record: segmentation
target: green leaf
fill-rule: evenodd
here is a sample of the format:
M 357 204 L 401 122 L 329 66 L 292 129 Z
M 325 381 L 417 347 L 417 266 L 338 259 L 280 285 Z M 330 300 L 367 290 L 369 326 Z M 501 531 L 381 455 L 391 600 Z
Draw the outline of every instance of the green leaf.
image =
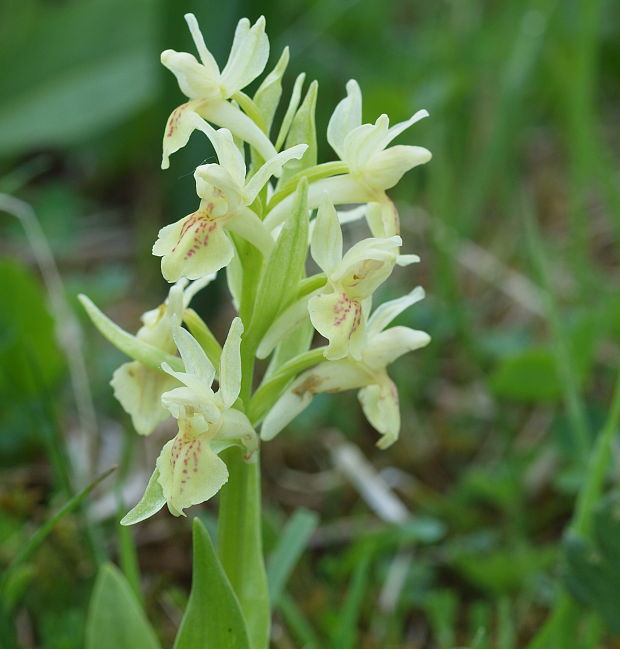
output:
M 618 615 L 618 601 L 620 601 L 620 495 L 615 494 L 604 501 L 597 510 L 594 517 L 593 541 L 589 543 L 576 536 L 569 536 L 565 543 L 565 551 L 567 563 L 566 581 L 571 592 L 580 602 L 593 608 L 602 617 L 610 631 L 620 635 L 620 619 Z
M 294 84 L 290 100 L 285 115 L 284 115 L 275 145 L 276 150 L 280 150 L 285 141 L 289 131 L 291 124 L 300 102 L 302 88 L 305 78 L 305 73 L 301 73 L 297 77 Z
M 249 649 L 250 646 L 244 621 L 238 601 L 215 553 L 208 533 L 199 519 L 195 518 L 193 524 L 193 556 L 192 589 L 186 610 L 174 644 L 174 649 Z
M 285 585 L 290 575 L 299 559 L 318 523 L 318 517 L 314 512 L 303 509 L 298 509 L 289 520 L 281 533 L 278 543 L 270 557 L 267 569 L 267 574 L 270 597 L 273 607 L 277 606 Z
M 298 642 L 298 646 L 308 649 L 319 649 L 325 645 L 320 641 L 314 629 L 307 618 L 294 601 L 287 593 L 283 593 L 280 602 L 280 612 L 293 636 Z
M 160 645 L 154 632 L 139 604 L 131 588 L 120 571 L 113 564 L 104 564 L 98 574 L 90 604 L 86 629 L 85 649 L 159 649 Z
M 156 468 L 149 480 L 143 496 L 139 502 L 124 516 L 120 522 L 121 525 L 126 526 L 132 525 L 142 521 L 158 512 L 162 508 L 166 501 L 159 480 L 160 470 Z
M 444 589 L 432 591 L 425 596 L 424 606 L 432 631 L 432 636 L 438 649 L 450 649 L 454 646 L 457 615 L 459 604 L 458 597 L 456 593 L 450 590 Z
M 358 632 L 358 622 L 361 612 L 363 597 L 368 586 L 369 571 L 372 548 L 359 557 L 355 564 L 352 577 L 343 606 L 338 616 L 338 624 L 332 639 L 332 649 L 352 649 L 357 646 Z
M 291 299 L 299 281 L 304 273 L 308 244 L 309 229 L 307 201 L 308 187 L 306 180 L 299 183 L 290 217 L 285 223 L 272 252 L 266 263 L 258 286 L 253 316 L 246 338 L 258 343 L 275 318 Z
M 265 78 L 257 90 L 254 96 L 254 102 L 259 110 L 264 123 L 268 134 L 281 97 L 282 91 L 281 81 L 289 61 L 289 48 L 285 47 L 280 58 L 270 73 Z
M 173 356 L 125 331 L 110 319 L 85 295 L 78 295 L 79 299 L 91 320 L 103 336 L 123 353 L 149 367 L 161 371 L 161 363 L 166 362 L 175 370 L 182 371 L 182 361 L 177 357 Z
M 289 179 L 298 173 L 317 164 L 317 145 L 315 116 L 318 88 L 318 83 L 314 80 L 310 85 L 302 104 L 296 112 L 286 139 L 286 149 L 304 142 L 308 147 L 301 159 L 289 161 L 283 171 L 279 184 L 281 187 Z

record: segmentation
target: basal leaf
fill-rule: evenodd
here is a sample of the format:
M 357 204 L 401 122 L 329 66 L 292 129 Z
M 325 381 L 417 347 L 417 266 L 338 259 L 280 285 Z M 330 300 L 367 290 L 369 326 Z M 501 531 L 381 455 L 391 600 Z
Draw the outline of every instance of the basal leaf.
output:
M 242 613 L 238 601 L 215 553 L 209 534 L 199 519 L 195 517 L 193 525 L 193 560 L 192 589 L 186 610 L 173 649 L 249 649 L 250 645 Z
M 85 649 L 160 649 L 160 645 L 153 630 L 139 604 L 131 588 L 120 571 L 111 564 L 104 564 L 100 570 L 95 584 L 90 604 L 86 630 Z

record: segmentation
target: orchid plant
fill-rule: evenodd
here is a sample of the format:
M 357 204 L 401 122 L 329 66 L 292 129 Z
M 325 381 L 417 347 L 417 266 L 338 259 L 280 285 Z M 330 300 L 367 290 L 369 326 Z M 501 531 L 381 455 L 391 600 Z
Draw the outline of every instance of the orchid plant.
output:
M 428 161 L 432 155 L 423 147 L 390 144 L 394 139 L 428 113 L 419 110 L 408 120 L 391 127 L 385 114 L 373 124 L 362 123 L 362 93 L 356 81 L 348 82 L 346 97 L 335 107 L 327 129 L 327 139 L 339 159 L 319 165 L 314 114 L 318 85 L 311 83 L 302 102 L 303 75 L 298 78 L 277 135 L 271 131 L 282 93 L 282 79 L 288 63 L 287 48 L 251 98 L 242 91 L 264 71 L 270 52 L 263 17 L 253 25 L 246 19 L 239 21 L 228 61 L 221 71 L 207 47 L 194 15 L 185 16 L 199 56 L 166 49 L 161 63 L 173 72 L 188 100 L 173 111 L 164 130 L 162 169 L 168 169 L 170 156 L 194 137 L 206 137 L 216 152 L 217 163 L 199 165 L 194 172 L 198 210 L 161 229 L 152 250 L 161 260 L 162 275 L 171 285 L 166 302 L 143 315 L 143 326 L 134 336 L 118 327 L 85 296 L 80 299 L 99 331 L 131 359 L 116 370 L 111 381 L 114 393 L 140 435 L 149 435 L 163 419 L 175 418 L 179 431 L 163 446 L 142 499 L 122 518 L 122 525 L 136 524 L 166 506 L 173 516 L 186 516 L 185 510 L 220 494 L 217 557 L 200 539 L 193 549 L 205 556 L 194 560 L 211 561 L 223 597 L 229 604 L 220 624 L 234 624 L 237 644 L 215 644 L 221 629 L 212 621 L 203 646 L 268 648 L 270 613 L 260 535 L 259 441 L 266 443 L 283 430 L 319 393 L 357 390 L 364 415 L 379 434 L 378 447 L 386 448 L 397 440 L 400 427 L 398 391 L 388 374 L 388 366 L 401 355 L 427 345 L 430 339 L 426 333 L 401 326 L 389 327 L 394 317 L 425 296 L 419 286 L 407 295 L 372 308 L 374 294 L 396 268 L 419 260 L 415 255 L 401 253 L 398 212 L 386 193 L 409 170 Z M 224 271 L 236 314 L 222 346 L 190 304 L 192 298 Z M 345 251 L 341 227 L 349 220 L 366 218 L 369 235 Z M 184 620 L 175 647 L 196 646 L 183 639 L 194 634 Z M 252 391 L 261 368 L 256 360 L 270 358 L 257 388 Z M 319 272 L 308 275 L 307 257 L 311 257 Z M 338 213 L 336 206 L 358 206 Z M 327 344 L 311 346 L 323 337 Z

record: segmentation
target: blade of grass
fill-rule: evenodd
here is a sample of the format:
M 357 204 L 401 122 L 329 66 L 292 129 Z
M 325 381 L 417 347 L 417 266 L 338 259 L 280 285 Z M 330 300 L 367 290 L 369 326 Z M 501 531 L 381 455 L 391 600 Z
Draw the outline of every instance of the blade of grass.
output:
M 0 580 L 0 594 L 1 594 L 13 571 L 30 557 L 41 544 L 56 525 L 60 521 L 68 514 L 80 506 L 85 499 L 96 486 L 116 470 L 117 466 L 113 466 L 88 485 L 68 502 L 35 532 L 31 538 L 13 558 Z
M 320 649 L 325 645 L 319 639 L 313 628 L 295 602 L 288 594 L 284 592 L 280 595 L 279 609 L 289 629 L 299 644 L 304 649 Z
M 274 608 L 278 606 L 283 590 L 288 579 L 298 561 L 318 523 L 318 517 L 314 512 L 304 509 L 298 509 L 291 517 L 284 528 L 278 542 L 269 559 L 267 570 L 267 577 L 271 603 Z
M 557 3 L 557 0 L 533 0 L 523 7 L 520 17 L 517 19 L 513 47 L 499 78 L 501 79 L 500 94 L 493 112 L 494 118 L 492 128 L 488 136 L 486 145 L 476 157 L 476 162 L 468 179 L 464 184 L 466 192 L 463 198 L 461 218 L 462 234 L 469 235 L 482 214 L 482 207 L 498 170 L 505 168 L 504 159 L 509 148 L 515 140 L 514 136 L 518 121 L 524 113 L 522 106 L 526 96 L 526 89 L 541 52 L 549 22 Z M 504 38 L 503 34 L 498 38 Z
M 337 629 L 331 640 L 332 649 L 352 649 L 357 646 L 358 632 L 358 622 L 360 617 L 363 597 L 367 589 L 372 548 L 368 548 L 358 559 L 355 564 L 351 580 L 344 604 L 339 612 Z
M 497 626 L 498 636 L 497 643 L 498 649 L 515 649 L 515 632 L 514 617 L 511 610 L 510 600 L 504 597 L 498 602 L 497 611 Z
M 577 270 L 575 274 L 581 281 L 583 291 L 592 286 L 593 275 L 589 257 L 589 220 L 585 214 L 587 193 L 596 166 L 593 162 L 596 122 L 595 99 L 599 26 L 600 25 L 601 5 L 600 0 L 589 0 L 578 3 L 578 19 L 579 29 L 571 32 L 571 52 L 570 74 L 569 78 L 563 77 L 565 97 L 561 104 L 567 111 L 567 126 L 566 131 L 570 156 L 569 189 L 569 203 L 568 207 L 572 263 Z
M 563 388 L 563 396 L 570 424 L 574 444 L 579 458 L 585 464 L 590 448 L 590 431 L 584 403 L 580 392 L 576 373 L 572 365 L 569 350 L 569 344 L 558 307 L 554 298 L 546 260 L 547 256 L 538 226 L 534 218 L 531 206 L 524 201 L 523 206 L 523 214 L 527 246 L 540 284 L 544 290 L 542 297 L 553 339 L 553 347 L 557 369 Z
M 119 553 L 119 561 L 124 575 L 141 605 L 144 605 L 140 584 L 141 580 L 140 571 L 132 527 L 118 524 L 116 529 Z M 127 477 L 136 445 L 136 436 L 132 434 L 125 434 L 123 438 L 122 454 L 115 488 L 119 520 L 124 516 L 127 510 L 123 497 L 123 491 L 122 487 Z

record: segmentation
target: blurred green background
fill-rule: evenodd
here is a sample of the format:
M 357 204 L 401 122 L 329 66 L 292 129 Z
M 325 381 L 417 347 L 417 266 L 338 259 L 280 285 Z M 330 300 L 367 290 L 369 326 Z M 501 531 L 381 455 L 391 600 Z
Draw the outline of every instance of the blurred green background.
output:
M 148 0 L 2 0 L 0 16 L 0 192 L 31 203 L 64 281 L 42 280 L 35 249 L 18 218 L 0 213 L 0 565 L 5 565 L 41 523 L 94 474 L 117 462 L 121 469 L 90 498 L 94 506 L 63 519 L 31 559 L 13 590 L 20 646 L 79 649 L 96 565 L 105 557 L 118 560 L 135 584 L 140 563 L 145 609 L 168 647 L 186 601 L 190 574 L 190 525 L 164 514 L 130 532 L 118 531 L 117 514 L 136 500 L 163 438 L 137 441 L 107 382 L 124 357 L 99 337 L 77 306 L 76 293 L 86 293 L 124 327 L 136 331 L 140 313 L 159 304 L 168 291 L 150 249 L 159 228 L 194 210 L 193 169 L 214 156 L 199 136 L 173 158 L 169 172 L 158 169 L 165 118 L 183 99 L 174 79 L 158 62 L 162 49 L 194 50 L 181 14 L 193 10 L 217 59 L 224 63 L 237 19 L 265 14 L 271 45 L 270 69 L 286 44 L 292 49 L 283 102 L 299 72 L 319 81 L 318 124 L 320 162 L 334 158 L 323 133 L 348 78 L 357 78 L 363 91 L 365 122 L 386 111 L 394 123 L 425 107 L 432 116 L 401 135 L 400 142 L 429 147 L 434 160 L 408 174 L 391 194 L 400 209 L 405 251 L 420 254 L 422 263 L 398 272 L 378 299 L 392 298 L 421 283 L 428 297 L 398 320 L 432 334 L 432 345 L 400 360 L 391 370 L 400 390 L 403 427 L 399 443 L 381 453 L 352 393 L 318 398 L 284 435 L 264 447 L 265 543 L 269 552 L 290 512 L 301 507 L 317 512 L 319 523 L 283 597 L 275 623 L 273 647 L 449 649 L 457 645 L 504 649 L 523 647 L 542 623 L 562 579 L 570 584 L 575 562 L 566 561 L 560 539 L 586 471 L 584 461 L 607 415 L 620 358 L 620 207 L 618 111 L 620 107 L 620 4 L 611 0 L 460 0 L 429 2 L 396 0 L 184 2 Z M 602 577 L 583 560 L 573 588 L 592 639 L 577 647 L 615 647 L 620 629 L 608 602 L 620 600 L 620 570 L 616 564 Z M 354 439 L 412 516 L 400 526 L 380 519 L 336 464 L 336 449 Z M 196 302 L 219 336 L 232 315 L 225 285 L 220 282 Z M 50 283 L 65 348 L 83 347 L 85 369 L 73 358 L 73 376 L 89 376 L 73 385 L 48 307 Z M 199 513 L 209 525 L 215 520 L 213 502 Z M 611 497 L 617 487 L 617 466 L 609 485 Z M 96 413 L 89 411 L 89 384 Z

